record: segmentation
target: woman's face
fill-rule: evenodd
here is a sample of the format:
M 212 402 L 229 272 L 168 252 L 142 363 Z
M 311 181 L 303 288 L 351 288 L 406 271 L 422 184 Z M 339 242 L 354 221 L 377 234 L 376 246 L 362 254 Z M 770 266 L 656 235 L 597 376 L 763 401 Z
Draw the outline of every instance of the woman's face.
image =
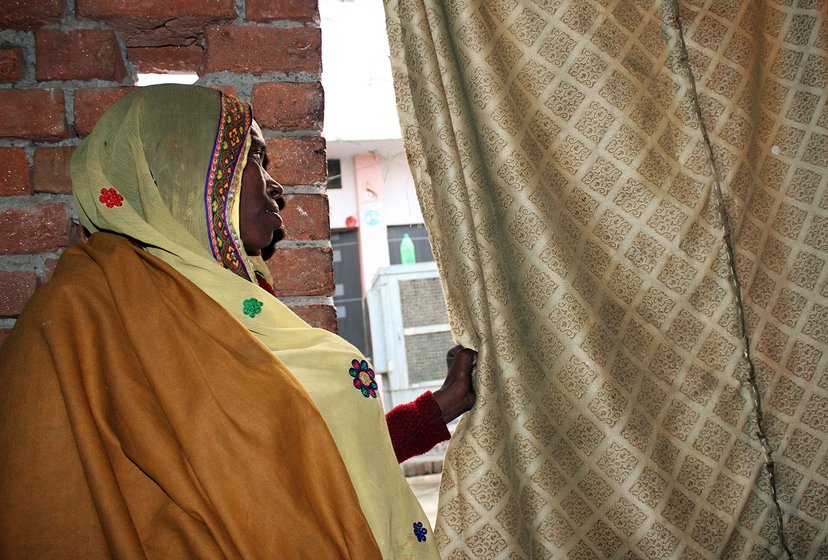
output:
M 240 218 L 239 233 L 246 252 L 251 255 L 259 254 L 265 248 L 284 237 L 283 223 L 279 211 L 284 208 L 283 187 L 272 178 L 265 169 L 268 161 L 265 142 L 260 128 L 254 119 L 250 131 L 252 140 L 242 178 L 239 214 Z

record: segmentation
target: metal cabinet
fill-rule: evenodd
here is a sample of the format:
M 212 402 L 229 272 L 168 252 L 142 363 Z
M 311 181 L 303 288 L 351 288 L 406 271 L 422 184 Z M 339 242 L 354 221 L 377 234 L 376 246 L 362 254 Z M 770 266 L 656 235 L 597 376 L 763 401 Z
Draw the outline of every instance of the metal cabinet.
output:
M 439 388 L 446 374 L 446 353 L 453 344 L 444 299 L 435 262 L 427 262 L 408 265 L 394 265 L 379 269 L 365 298 L 369 329 L 370 353 L 375 372 L 380 375 L 380 387 L 384 405 L 387 411 L 399 404 L 411 401 L 426 390 Z

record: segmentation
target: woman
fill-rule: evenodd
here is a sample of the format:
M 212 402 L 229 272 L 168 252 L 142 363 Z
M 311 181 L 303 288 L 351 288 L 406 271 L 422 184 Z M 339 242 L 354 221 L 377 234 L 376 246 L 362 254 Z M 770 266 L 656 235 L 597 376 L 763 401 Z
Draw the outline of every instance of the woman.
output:
M 428 523 L 400 473 L 368 365 L 354 347 L 329 332 L 311 328 L 267 292 L 267 270 L 257 254 L 281 231 L 281 188 L 266 174 L 264 142 L 247 106 L 213 89 L 179 86 L 158 86 L 131 92 L 110 109 L 76 151 L 72 164 L 74 192 L 81 222 L 93 234 L 86 245 L 67 248 L 51 280 L 33 298 L 0 351 L 0 466 L 0 557 L 329 558 L 438 558 Z M 453 362 L 463 378 L 470 370 L 474 354 L 463 350 Z M 450 381 L 444 389 L 447 403 L 464 394 Z

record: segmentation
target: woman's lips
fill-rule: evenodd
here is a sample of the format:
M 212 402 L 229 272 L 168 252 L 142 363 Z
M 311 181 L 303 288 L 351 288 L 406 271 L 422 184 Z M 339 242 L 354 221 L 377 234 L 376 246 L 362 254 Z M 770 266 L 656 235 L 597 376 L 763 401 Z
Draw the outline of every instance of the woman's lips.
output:
M 274 217 L 277 223 L 275 227 L 275 229 L 281 228 L 283 224 L 283 220 L 278 210 L 275 210 L 267 209 L 266 212 L 267 213 Z
M 265 211 L 275 218 L 274 231 L 274 242 L 277 243 L 286 237 L 286 233 L 280 211 L 285 208 L 286 200 L 281 196 L 275 197 L 275 207 L 268 207 Z

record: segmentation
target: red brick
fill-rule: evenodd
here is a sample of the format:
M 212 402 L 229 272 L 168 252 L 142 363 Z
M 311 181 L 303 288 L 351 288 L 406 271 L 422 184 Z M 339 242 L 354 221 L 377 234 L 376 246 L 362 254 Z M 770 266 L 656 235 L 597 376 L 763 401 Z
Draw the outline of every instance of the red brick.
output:
M 106 30 L 90 29 L 65 31 L 49 29 L 36 31 L 36 77 L 38 81 L 55 80 L 82 80 L 99 79 L 119 82 L 127 75 L 119 44 L 114 32 Z
M 0 167 L 0 196 L 26 195 L 32 192 L 30 179 L 29 166 L 26 154 L 23 148 L 5 147 L 0 147 L 0 159 L 3 163 Z
M 59 261 L 56 257 L 51 259 L 46 259 L 44 263 L 44 269 L 42 277 L 40 282 L 44 283 L 50 280 Z
M 0 48 L 0 82 L 8 83 L 20 80 L 23 74 L 23 53 L 21 47 L 9 47 L 5 48 Z
M 67 205 L 63 203 L 44 203 L 35 205 L 29 208 L 13 208 L 0 212 L 0 231 L 5 232 L 0 238 L 0 254 L 19 254 L 45 252 L 51 252 L 68 245 L 70 238 L 70 230 L 71 224 Z
M 38 285 L 37 276 L 35 272 L 16 271 L 12 272 L 4 271 L 0 271 L 0 316 L 5 317 L 13 317 L 19 315 L 27 301 L 30 299 Z
M 332 305 L 309 305 L 303 306 L 291 306 L 290 309 L 310 325 L 317 328 L 322 328 L 334 333 L 338 333 L 338 325 L 336 312 L 336 308 Z
M 174 24 L 175 20 L 182 19 L 202 22 L 220 20 L 228 20 L 236 18 L 235 0 L 176 0 L 172 2 L 160 2 L 156 0 L 76 0 L 76 13 L 79 18 L 98 20 L 103 20 L 119 23 L 143 23 L 147 25 L 167 25 Z
M 120 87 L 116 88 L 90 89 L 76 90 L 74 98 L 75 122 L 75 127 L 76 133 L 80 136 L 86 136 L 91 132 L 98 119 L 119 99 L 134 88 L 131 87 Z
M 233 72 L 259 74 L 270 72 L 302 72 L 317 73 L 321 72 L 321 36 L 319 28 L 290 28 L 226 26 L 220 27 L 212 26 L 206 30 L 207 53 L 205 72 L 229 71 Z
M 71 194 L 70 159 L 76 147 L 70 146 L 49 148 L 36 148 L 34 158 L 33 184 L 35 192 L 44 192 L 60 194 Z
M 235 97 L 239 96 L 238 92 L 235 86 L 229 85 L 213 85 L 211 86 L 206 86 L 212 88 L 217 89 L 228 95 L 231 95 Z
M 147 47 L 190 46 L 201 40 L 204 28 L 210 25 L 226 23 L 236 18 L 236 9 L 235 0 L 176 0 L 172 2 L 160 2 L 156 0 L 76 0 L 76 10 L 78 17 L 110 23 L 127 47 Z
M 63 13 L 64 5 L 64 0 L 3 0 L 0 4 L 0 28 L 6 28 L 22 30 L 29 30 L 44 25 L 58 23 Z
M 3 346 L 2 345 L 11 333 L 13 331 L 10 329 L 0 329 L 0 346 Z
M 129 62 L 134 65 L 139 73 L 156 73 L 185 72 L 198 73 L 203 64 L 204 51 L 198 44 L 188 46 L 146 47 L 128 48 L 127 55 Z
M 266 262 L 274 278 L 274 290 L 278 296 L 290 296 L 313 295 L 332 296 L 334 291 L 332 252 L 330 248 L 277 248 L 274 255 Z
M 291 130 L 295 129 L 321 131 L 324 117 L 324 96 L 321 82 L 313 83 L 267 83 L 254 86 L 252 94 L 252 103 L 256 120 L 264 129 Z
M 281 213 L 284 220 L 287 240 L 325 240 L 330 239 L 329 212 L 328 199 L 326 195 L 299 194 L 285 196 L 286 206 Z
M 318 0 L 246 0 L 246 17 L 247 21 L 264 22 L 270 22 L 274 20 L 287 20 L 314 23 L 319 23 Z
M 19 138 L 37 140 L 56 140 L 68 137 L 68 128 L 66 123 L 63 91 L 55 89 L 0 89 L 0 137 L 9 138 Z
M 324 184 L 327 178 L 327 165 L 325 140 L 320 137 L 285 137 L 267 139 L 267 146 L 270 162 L 268 166 L 268 171 L 276 180 L 285 185 Z

